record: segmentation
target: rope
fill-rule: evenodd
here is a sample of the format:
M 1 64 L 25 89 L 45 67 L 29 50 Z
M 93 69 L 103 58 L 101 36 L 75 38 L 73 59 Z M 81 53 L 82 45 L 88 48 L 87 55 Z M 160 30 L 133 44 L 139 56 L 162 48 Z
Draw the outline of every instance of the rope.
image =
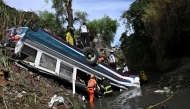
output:
M 154 105 L 150 105 L 147 109 L 150 109 L 159 105 L 167 101 L 173 97 L 174 95 L 178 93 L 179 89 L 177 91 L 165 100 L 161 102 Z

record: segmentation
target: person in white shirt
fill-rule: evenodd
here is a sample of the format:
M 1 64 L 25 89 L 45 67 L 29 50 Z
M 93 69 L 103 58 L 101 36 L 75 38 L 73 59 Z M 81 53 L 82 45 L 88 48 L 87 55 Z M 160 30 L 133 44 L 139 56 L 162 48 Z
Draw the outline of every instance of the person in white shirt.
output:
M 124 67 L 122 72 L 124 73 L 124 74 L 129 72 L 128 66 L 124 63 Z
M 89 39 L 90 33 L 90 32 L 87 26 L 86 27 L 86 23 L 82 23 L 84 24 L 80 27 L 80 33 L 82 41 L 84 47 L 89 47 L 90 46 L 90 42 L 89 44 L 90 41 Z
M 110 50 L 110 56 L 108 58 L 109 65 L 113 68 L 117 69 L 116 68 L 116 67 L 118 60 L 114 55 L 113 53 L 115 52 L 112 50 Z

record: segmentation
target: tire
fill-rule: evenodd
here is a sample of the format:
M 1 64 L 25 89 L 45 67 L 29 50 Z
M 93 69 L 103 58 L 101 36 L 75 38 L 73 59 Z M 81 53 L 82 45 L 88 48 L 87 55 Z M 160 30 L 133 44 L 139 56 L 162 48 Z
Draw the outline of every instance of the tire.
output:
M 98 51 L 94 48 L 88 47 L 84 49 L 84 56 L 87 63 L 91 65 L 96 65 L 97 61 L 99 57 Z

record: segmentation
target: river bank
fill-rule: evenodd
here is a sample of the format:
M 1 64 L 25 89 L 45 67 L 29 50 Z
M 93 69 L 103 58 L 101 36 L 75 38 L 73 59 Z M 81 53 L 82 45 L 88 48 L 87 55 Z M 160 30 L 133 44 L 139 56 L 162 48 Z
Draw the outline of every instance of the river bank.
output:
M 82 98 L 81 95 L 77 94 L 73 95 L 72 92 L 71 87 L 67 87 L 67 83 L 64 83 L 64 81 L 60 82 L 59 83 L 59 79 L 53 78 L 47 75 L 43 75 L 23 69 L 20 68 L 14 65 L 10 65 L 10 67 L 6 69 L 0 66 L 1 70 L 1 74 L 0 85 L 1 85 L 0 90 L 0 108 L 3 109 L 16 109 L 14 108 L 21 109 L 46 109 L 50 108 L 59 109 L 73 108 L 78 109 L 83 109 L 85 108 L 81 105 L 84 103 L 81 98 Z

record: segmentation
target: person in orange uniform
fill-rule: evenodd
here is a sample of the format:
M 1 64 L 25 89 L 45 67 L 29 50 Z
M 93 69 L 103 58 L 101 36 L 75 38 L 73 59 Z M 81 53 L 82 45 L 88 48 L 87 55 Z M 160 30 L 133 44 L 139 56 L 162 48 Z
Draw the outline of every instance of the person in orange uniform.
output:
M 95 79 L 95 75 L 93 74 L 92 73 L 88 82 L 87 91 L 89 95 L 89 101 L 90 103 L 94 102 L 94 91 L 96 88 L 97 83 Z

